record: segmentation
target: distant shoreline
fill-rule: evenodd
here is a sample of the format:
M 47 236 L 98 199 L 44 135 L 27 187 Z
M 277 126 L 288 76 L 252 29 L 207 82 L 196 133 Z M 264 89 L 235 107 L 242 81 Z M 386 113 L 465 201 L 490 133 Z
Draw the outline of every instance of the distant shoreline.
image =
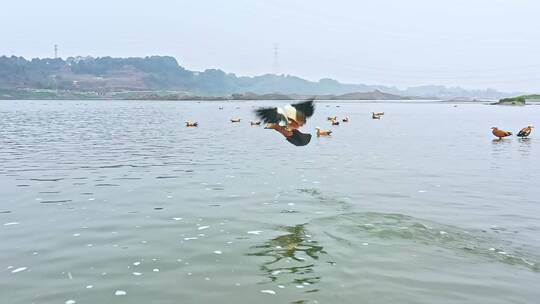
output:
M 429 98 L 423 97 L 405 97 L 393 94 L 385 93 L 377 90 L 370 92 L 358 92 L 339 95 L 323 95 L 289 94 L 274 93 L 268 94 L 258 94 L 252 93 L 234 94 L 226 96 L 203 96 L 186 94 L 185 92 L 171 91 L 121 91 L 105 92 L 62 90 L 32 89 L 22 89 L 12 90 L 0 89 L 0 100 L 136 100 L 159 101 L 249 101 L 266 100 L 281 101 L 300 100 L 312 98 L 318 101 L 393 101 L 397 102 L 402 101 L 429 101 L 447 103 L 492 103 L 496 100 L 464 99 L 442 99 L 433 97 Z

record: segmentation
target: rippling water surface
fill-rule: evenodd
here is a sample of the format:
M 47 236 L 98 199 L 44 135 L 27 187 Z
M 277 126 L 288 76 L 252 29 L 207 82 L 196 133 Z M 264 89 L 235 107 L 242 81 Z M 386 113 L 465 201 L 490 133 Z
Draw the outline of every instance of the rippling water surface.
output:
M 349 116 L 351 121 L 335 127 L 332 138 L 313 138 L 311 145 L 301 148 L 290 145 L 275 132 L 248 125 L 254 107 L 272 102 L 32 101 L 0 101 L 0 303 L 416 303 L 537 303 L 540 296 L 540 132 L 535 130 L 529 140 L 510 138 L 494 142 L 489 128 L 495 126 L 516 131 L 530 123 L 540 126 L 540 106 L 502 107 L 483 105 L 372 103 L 317 103 L 317 112 L 304 129 L 313 132 L 316 125 L 329 130 L 328 115 Z M 387 114 L 380 120 L 371 120 L 371 111 L 383 111 Z M 185 120 L 198 120 L 199 128 L 184 128 Z M 233 117 L 243 118 L 239 125 L 228 122 Z

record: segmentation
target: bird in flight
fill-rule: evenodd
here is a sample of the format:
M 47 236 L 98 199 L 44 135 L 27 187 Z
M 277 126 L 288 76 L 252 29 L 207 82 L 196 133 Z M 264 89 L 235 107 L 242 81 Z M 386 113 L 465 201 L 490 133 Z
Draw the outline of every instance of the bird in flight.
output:
M 286 139 L 288 141 L 294 145 L 299 146 L 305 146 L 311 141 L 311 134 L 302 133 L 298 129 L 306 123 L 306 119 L 312 116 L 314 112 L 314 98 L 295 104 L 287 105 L 283 108 L 277 107 L 268 107 L 255 110 L 255 114 L 263 121 L 267 124 L 266 129 L 273 129 L 282 134 Z

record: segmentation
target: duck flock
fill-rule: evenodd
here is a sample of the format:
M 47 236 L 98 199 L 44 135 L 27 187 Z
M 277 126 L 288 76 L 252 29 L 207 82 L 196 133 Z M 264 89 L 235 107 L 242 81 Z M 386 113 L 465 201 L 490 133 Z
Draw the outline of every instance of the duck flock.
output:
M 311 134 L 298 131 L 306 122 L 306 120 L 314 114 L 314 99 L 310 99 L 305 101 L 294 104 L 288 104 L 282 108 L 278 107 L 269 107 L 259 108 L 255 110 L 255 114 L 260 120 L 250 121 L 250 126 L 259 126 L 265 123 L 265 129 L 272 129 L 283 135 L 287 141 L 297 146 L 305 146 L 311 141 Z M 500 140 L 505 137 L 513 135 L 513 133 L 496 127 L 492 127 L 492 134 Z M 327 119 L 333 127 L 341 124 L 349 122 L 349 117 L 345 117 L 339 120 L 337 116 L 329 116 Z M 518 131 L 517 136 L 521 138 L 527 138 L 531 133 L 534 126 L 530 125 Z M 333 130 L 324 130 L 319 127 L 315 128 L 317 137 L 322 137 L 331 136 Z M 371 112 L 372 119 L 380 120 L 384 115 L 384 112 Z M 198 122 L 194 121 L 185 121 L 186 127 L 198 127 Z M 240 123 L 242 118 L 231 118 L 230 123 Z M 218 109 L 223 110 L 222 105 Z

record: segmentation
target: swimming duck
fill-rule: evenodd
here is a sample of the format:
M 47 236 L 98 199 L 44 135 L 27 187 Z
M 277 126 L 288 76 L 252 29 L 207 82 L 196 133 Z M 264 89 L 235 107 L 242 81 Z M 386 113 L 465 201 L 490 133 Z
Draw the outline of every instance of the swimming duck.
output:
M 344 122 L 349 122 L 349 117 L 346 117 L 341 120 Z
M 379 116 L 383 116 L 384 114 L 384 112 L 374 112 L 375 115 Z
M 372 119 L 380 119 L 381 117 L 382 116 L 378 115 L 374 112 L 372 112 Z
M 511 132 L 500 129 L 499 129 L 496 127 L 492 127 L 492 134 L 500 139 L 503 139 L 501 138 L 506 137 L 512 135 L 512 133 Z
M 331 130 L 326 130 L 320 131 L 322 130 L 318 127 L 317 126 L 316 131 L 317 137 L 326 136 L 330 136 L 332 132 Z
M 306 121 L 306 119 L 312 116 L 314 112 L 314 100 L 313 98 L 306 101 L 286 106 L 282 108 L 276 107 L 268 107 L 255 110 L 255 114 L 263 121 L 267 124 L 266 129 L 273 129 L 280 133 L 291 143 L 297 146 L 303 146 L 308 144 L 311 139 L 311 134 L 301 133 L 298 129 L 304 125 Z
M 233 118 L 235 119 L 230 119 L 231 123 L 238 123 L 242 120 L 239 118 Z
M 261 121 L 250 121 L 251 126 L 257 125 L 255 126 L 257 126 L 261 125 Z
M 186 127 L 198 127 L 198 122 L 196 122 L 186 121 L 185 124 L 186 122 Z
M 341 123 L 339 121 L 335 120 L 331 120 L 331 124 L 334 125 L 338 125 Z
M 223 110 L 223 106 L 219 106 L 218 110 L 219 108 L 219 110 Z
M 332 121 L 333 120 L 337 120 L 337 116 L 329 117 L 331 116 L 327 117 L 327 120 Z
M 531 134 L 533 126 L 531 125 L 528 126 L 522 129 L 518 132 L 517 136 L 523 138 L 527 137 Z

